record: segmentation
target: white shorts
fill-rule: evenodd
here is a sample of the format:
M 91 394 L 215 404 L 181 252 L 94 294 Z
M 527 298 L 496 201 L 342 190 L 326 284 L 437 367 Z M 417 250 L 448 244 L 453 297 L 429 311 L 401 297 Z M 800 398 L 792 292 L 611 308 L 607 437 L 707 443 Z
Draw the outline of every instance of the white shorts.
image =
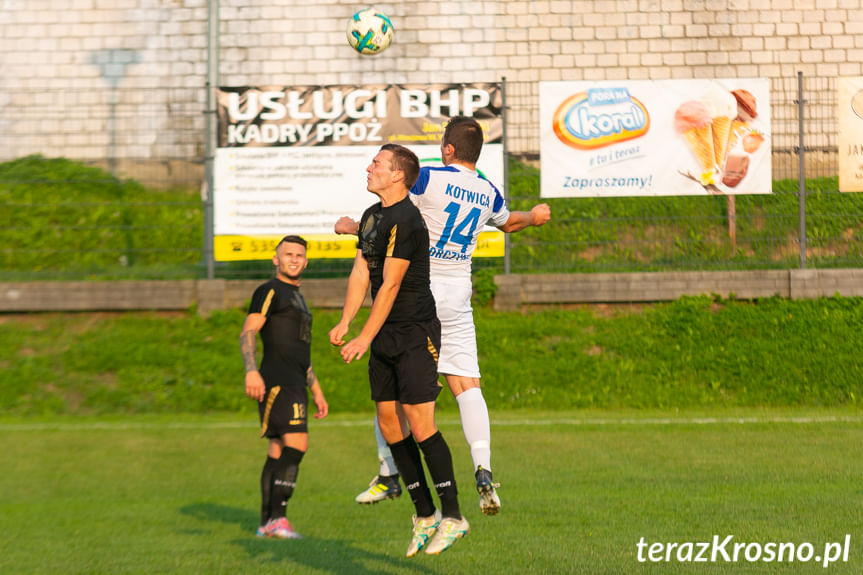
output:
M 454 282 L 432 277 L 430 285 L 435 301 L 438 315 L 441 325 L 441 345 L 438 364 L 438 373 L 443 374 L 480 378 L 478 362 L 476 336 L 471 304 L 472 287 L 470 283 Z

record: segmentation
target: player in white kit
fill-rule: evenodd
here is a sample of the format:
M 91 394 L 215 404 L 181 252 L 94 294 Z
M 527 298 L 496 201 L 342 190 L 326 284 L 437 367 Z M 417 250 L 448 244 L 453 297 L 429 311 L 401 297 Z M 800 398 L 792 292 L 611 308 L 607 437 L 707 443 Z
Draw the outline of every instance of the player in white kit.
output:
M 480 374 L 471 302 L 471 262 L 478 235 L 487 223 L 505 232 L 516 232 L 530 226 L 541 226 L 550 220 L 550 207 L 545 204 L 537 204 L 529 212 L 509 211 L 501 194 L 493 184 L 477 173 L 475 166 L 483 144 L 482 128 L 473 118 L 458 116 L 449 120 L 441 142 L 443 167 L 423 167 L 409 195 L 422 214 L 429 231 L 430 282 L 442 328 L 442 340 L 437 372 L 443 374 L 458 404 L 463 431 L 471 452 L 482 513 L 495 515 L 501 507 L 492 479 L 490 457 L 490 424 L 488 410 L 480 386 Z M 357 503 L 374 503 L 399 496 L 401 492 L 397 469 L 375 421 L 380 470 L 368 488 L 356 497 Z M 356 233 L 356 221 L 342 217 L 334 228 L 337 233 Z

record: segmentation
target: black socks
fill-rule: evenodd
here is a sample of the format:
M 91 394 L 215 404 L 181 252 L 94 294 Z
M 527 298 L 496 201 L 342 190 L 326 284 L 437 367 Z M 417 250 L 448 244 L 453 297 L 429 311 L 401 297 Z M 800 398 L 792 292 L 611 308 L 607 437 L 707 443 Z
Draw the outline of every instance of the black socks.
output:
M 262 519 L 262 524 L 269 519 L 277 519 L 285 516 L 287 503 L 293 492 L 297 478 L 299 465 L 305 453 L 290 447 L 283 447 L 281 455 L 279 459 L 268 457 L 263 469 L 261 479 L 262 509 L 261 513 Z
M 423 469 L 422 461 L 419 449 L 412 435 L 408 435 L 408 437 L 399 442 L 389 445 L 392 455 L 405 486 L 412 499 L 418 517 L 428 517 L 434 513 L 434 506 Z
M 398 470 L 415 506 L 418 517 L 427 517 L 432 515 L 435 509 L 424 473 L 420 448 L 441 502 L 442 513 L 443 517 L 461 518 L 457 496 L 457 489 L 452 460 L 451 453 L 440 431 L 417 445 L 412 435 L 397 443 L 389 445 Z
M 278 460 L 268 456 L 262 470 L 261 477 L 261 518 L 260 525 L 264 525 L 270 518 L 270 502 L 273 478 Z
M 458 519 L 462 517 L 460 512 L 457 495 L 457 489 L 451 454 L 443 435 L 439 431 L 418 445 L 422 451 L 441 503 L 442 511 L 442 516 Z

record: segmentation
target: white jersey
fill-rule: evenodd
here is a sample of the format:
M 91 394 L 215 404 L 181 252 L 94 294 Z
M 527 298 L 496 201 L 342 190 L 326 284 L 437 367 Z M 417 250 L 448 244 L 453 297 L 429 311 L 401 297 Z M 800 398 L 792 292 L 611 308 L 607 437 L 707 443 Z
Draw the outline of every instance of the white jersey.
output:
M 410 191 L 411 200 L 419 209 L 426 223 L 429 233 L 430 272 L 432 277 L 439 276 L 470 282 L 472 254 L 476 246 L 478 236 L 486 224 L 498 227 L 506 223 L 510 214 L 502 195 L 492 183 L 476 172 L 457 163 L 444 167 L 427 167 L 421 168 L 417 182 Z

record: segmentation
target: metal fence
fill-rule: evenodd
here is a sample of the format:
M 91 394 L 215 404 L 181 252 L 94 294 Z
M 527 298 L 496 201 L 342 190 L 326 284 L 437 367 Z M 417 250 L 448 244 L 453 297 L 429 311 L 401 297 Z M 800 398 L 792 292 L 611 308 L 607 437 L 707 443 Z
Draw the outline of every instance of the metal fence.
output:
M 237 262 L 208 265 L 204 239 L 205 213 L 201 190 L 205 157 L 206 95 L 204 88 L 171 88 L 126 94 L 119 89 L 104 104 L 104 116 L 85 120 L 100 123 L 106 135 L 101 147 L 89 149 L 75 136 L 93 102 L 73 91 L 44 96 L 55 107 L 4 108 L 0 114 L 32 117 L 34 122 L 54 119 L 68 145 L 68 156 L 88 158 L 84 163 L 26 157 L 0 165 L 0 281 L 71 279 L 165 279 L 206 277 L 208 273 L 225 278 L 264 277 L 272 271 L 270 262 Z M 517 273 L 573 273 L 684 270 L 856 267 L 863 265 L 863 195 L 839 193 L 837 179 L 836 79 L 795 77 L 771 80 L 773 195 L 725 197 L 575 198 L 549 200 L 554 219 L 542 228 L 525 230 L 509 237 L 506 258 L 476 259 L 474 268 Z M 538 84 L 507 81 L 506 85 L 508 172 L 508 198 L 511 209 L 527 209 L 539 201 Z M 316 260 L 307 273 L 314 278 L 341 275 L 351 266 L 349 260 Z

